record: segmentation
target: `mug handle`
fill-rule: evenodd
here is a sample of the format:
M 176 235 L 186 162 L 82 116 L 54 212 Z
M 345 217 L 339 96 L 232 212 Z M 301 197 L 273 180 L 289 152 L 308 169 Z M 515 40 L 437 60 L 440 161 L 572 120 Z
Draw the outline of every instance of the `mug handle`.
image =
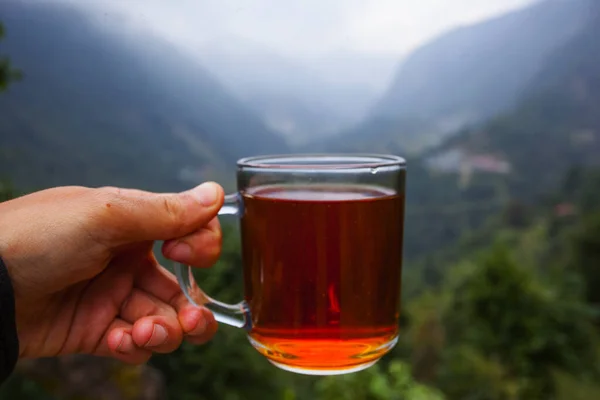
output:
M 211 311 L 217 321 L 232 326 L 249 330 L 251 326 L 250 312 L 247 304 L 244 300 L 236 304 L 227 304 L 211 298 L 198 286 L 193 275 L 191 267 L 177 263 L 174 268 L 178 283 L 187 299 L 194 305 L 198 307 L 203 306 Z M 241 216 L 242 212 L 242 203 L 240 193 L 236 193 L 225 196 L 223 207 L 219 211 L 218 215 L 234 215 Z

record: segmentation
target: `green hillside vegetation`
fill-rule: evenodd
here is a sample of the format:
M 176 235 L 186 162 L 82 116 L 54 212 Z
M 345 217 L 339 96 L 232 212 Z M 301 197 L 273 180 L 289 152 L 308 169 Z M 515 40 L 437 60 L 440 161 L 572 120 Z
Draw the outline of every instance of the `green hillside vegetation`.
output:
M 589 297 L 600 260 L 598 256 L 598 228 L 600 175 L 596 172 L 579 181 L 576 195 L 565 187 L 554 196 L 555 205 L 565 202 L 574 205 L 575 215 L 557 216 L 554 207 L 538 206 L 536 215 L 524 226 L 510 226 L 505 219 L 497 218 L 485 229 L 472 235 L 459 246 L 440 255 L 437 265 L 439 277 L 436 282 L 428 282 L 426 274 L 420 276 L 422 284 L 429 289 L 409 301 L 406 311 L 412 342 L 409 346 L 415 374 L 441 388 L 448 398 L 505 399 L 536 398 L 570 398 L 568 392 L 560 393 L 567 381 L 577 380 L 589 386 L 598 379 L 598 305 Z M 594 208 L 585 206 L 593 197 Z

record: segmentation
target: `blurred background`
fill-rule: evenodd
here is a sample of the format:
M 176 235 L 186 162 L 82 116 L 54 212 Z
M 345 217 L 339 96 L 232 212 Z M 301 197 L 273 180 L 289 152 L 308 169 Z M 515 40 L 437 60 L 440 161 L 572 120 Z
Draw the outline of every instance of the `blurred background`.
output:
M 79 356 L 23 362 L 0 391 L 0 399 L 62 400 L 263 399 L 371 400 L 600 399 L 600 4 L 593 0 L 374 0 L 288 1 L 266 0 L 126 0 L 0 0 L 0 195 L 2 200 L 55 185 L 115 185 L 159 191 L 183 190 L 211 178 L 233 190 L 236 158 L 258 154 L 300 152 L 381 152 L 402 155 L 409 160 L 401 332 L 400 344 L 372 369 L 346 376 L 322 378 L 301 376 L 277 370 L 252 348 L 241 331 L 223 325 L 210 345 L 184 345 L 174 354 L 154 357 L 146 366 L 130 367 L 111 361 Z M 236 221 L 224 221 L 224 253 L 218 265 L 199 276 L 207 292 L 224 300 L 237 301 L 242 293 L 241 261 Z

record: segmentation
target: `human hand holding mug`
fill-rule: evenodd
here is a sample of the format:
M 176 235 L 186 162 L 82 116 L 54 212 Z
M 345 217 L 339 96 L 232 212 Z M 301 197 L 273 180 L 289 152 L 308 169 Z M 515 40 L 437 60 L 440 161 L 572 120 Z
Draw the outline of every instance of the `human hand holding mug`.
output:
M 271 362 L 282 369 L 304 374 L 329 375 L 359 371 L 372 365 L 396 344 L 398 336 L 406 169 L 404 160 L 394 156 L 362 155 L 292 155 L 247 158 L 238 162 L 238 193 L 227 196 L 220 214 L 234 214 L 239 217 L 241 226 L 245 300 L 235 305 L 225 304 L 210 298 L 196 284 L 190 268 L 180 265 L 176 267 L 177 278 L 187 297 L 193 304 L 210 308 L 218 321 L 245 329 L 253 346 Z
M 212 337 L 218 327 L 211 312 L 191 305 L 182 294 L 174 275 L 159 265 L 152 251 L 153 240 L 164 240 L 163 252 L 166 257 L 200 267 L 209 267 L 218 259 L 221 245 L 220 227 L 216 216 L 223 203 L 223 192 L 220 186 L 209 182 L 189 191 L 175 194 L 158 194 L 135 190 L 112 188 L 59 187 L 30 194 L 0 204 L 0 254 L 6 266 L 13 287 L 19 345 L 18 358 L 49 357 L 74 353 L 113 357 L 128 363 L 143 363 L 154 353 L 166 353 L 175 350 L 184 339 L 197 344 L 204 343 Z M 4 364 L 14 361 L 2 358 Z M 17 348 L 4 350 L 17 352 Z

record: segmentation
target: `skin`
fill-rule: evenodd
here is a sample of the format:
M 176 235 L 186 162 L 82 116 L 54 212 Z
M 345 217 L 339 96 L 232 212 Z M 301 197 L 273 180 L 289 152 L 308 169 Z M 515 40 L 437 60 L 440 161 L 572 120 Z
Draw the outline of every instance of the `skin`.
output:
M 173 275 L 158 264 L 151 248 L 155 240 L 165 241 L 161 252 L 169 259 L 198 267 L 208 267 L 218 260 L 221 247 L 221 233 L 217 215 L 224 198 L 223 189 L 215 183 L 207 183 L 186 192 L 173 194 L 159 194 L 127 189 L 110 188 L 60 187 L 38 192 L 0 204 L 0 255 L 6 264 L 15 292 L 17 330 L 20 343 L 19 358 L 49 357 L 76 353 L 112 357 L 128 363 L 137 364 L 147 361 L 153 353 L 168 353 L 178 348 L 183 340 L 198 344 L 206 343 L 214 334 L 218 326 L 209 310 L 191 305 L 184 297 Z

